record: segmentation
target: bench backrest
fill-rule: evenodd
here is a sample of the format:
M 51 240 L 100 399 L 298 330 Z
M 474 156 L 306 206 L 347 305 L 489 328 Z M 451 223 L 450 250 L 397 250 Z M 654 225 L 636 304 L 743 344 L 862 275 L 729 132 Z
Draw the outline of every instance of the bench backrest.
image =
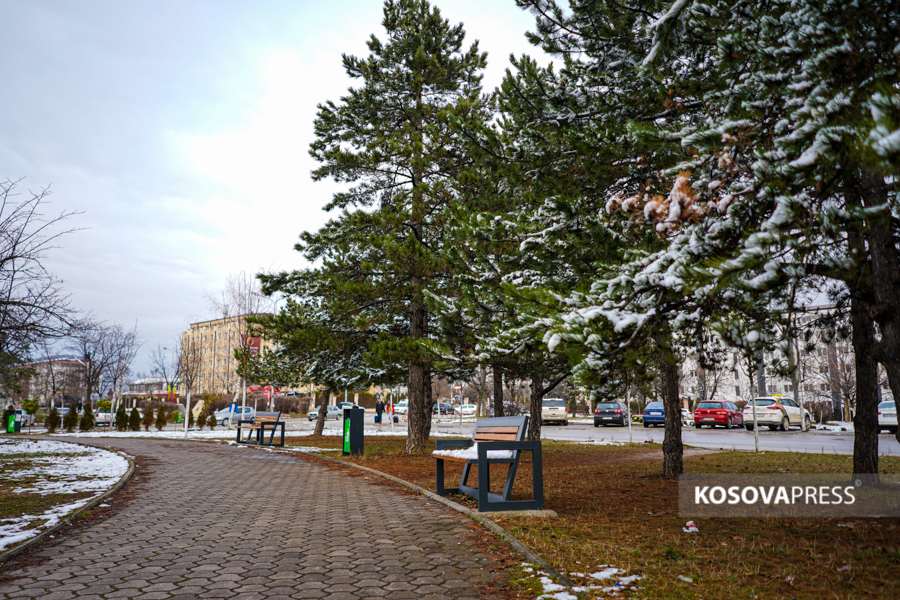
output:
M 476 420 L 475 430 L 473 434 L 473 441 L 477 442 L 482 441 L 524 441 L 527 430 L 527 426 L 529 417 L 527 416 L 482 418 Z
M 257 412 L 254 420 L 256 423 L 267 422 L 278 422 L 280 419 L 281 412 Z

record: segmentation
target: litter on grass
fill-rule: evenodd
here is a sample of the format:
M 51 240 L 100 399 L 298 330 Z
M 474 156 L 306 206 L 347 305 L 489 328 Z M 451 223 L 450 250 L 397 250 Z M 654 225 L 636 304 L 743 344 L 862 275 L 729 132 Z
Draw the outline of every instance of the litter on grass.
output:
M 53 441 L 37 440 L 25 441 L 0 439 L 0 456 L 25 455 L 25 457 L 7 458 L 3 461 L 8 465 L 29 462 L 24 468 L 10 469 L 3 474 L 7 481 L 22 482 L 11 491 L 16 494 L 71 494 L 93 492 L 89 497 L 59 504 L 41 514 L 25 515 L 0 521 L 0 550 L 33 537 L 59 523 L 61 518 L 83 506 L 112 487 L 128 471 L 128 461 L 118 454 L 103 449 Z
M 688 521 L 683 529 L 683 532 L 699 532 L 699 530 L 693 521 Z

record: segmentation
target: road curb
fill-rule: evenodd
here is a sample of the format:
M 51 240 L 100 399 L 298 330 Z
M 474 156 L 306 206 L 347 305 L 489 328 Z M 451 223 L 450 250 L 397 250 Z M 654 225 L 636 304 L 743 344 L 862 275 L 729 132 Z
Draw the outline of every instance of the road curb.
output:
M 575 587 L 573 583 L 553 568 L 539 555 L 515 537 L 507 530 L 481 513 L 464 506 L 414 484 L 388 474 L 367 467 L 317 454 L 311 453 L 295 453 L 301 458 L 305 455 L 312 456 L 332 463 L 351 467 L 383 478 L 403 486 L 440 503 L 462 514 L 484 526 L 488 530 L 504 539 L 515 550 L 531 563 L 539 567 L 552 579 L 558 583 L 571 589 Z M 290 452 L 289 448 L 284 450 L 279 449 L 279 451 Z
M 0 566 L 8 561 L 49 536 L 74 522 L 79 516 L 92 509 L 117 492 L 128 482 L 135 472 L 135 464 L 131 457 L 121 452 L 107 448 L 101 449 L 118 454 L 127 460 L 129 464 L 129 468 L 119 481 L 104 493 L 90 501 L 85 505 L 61 518 L 56 525 L 15 547 L 0 554 Z M 51 440 L 82 446 L 88 445 L 64 440 Z

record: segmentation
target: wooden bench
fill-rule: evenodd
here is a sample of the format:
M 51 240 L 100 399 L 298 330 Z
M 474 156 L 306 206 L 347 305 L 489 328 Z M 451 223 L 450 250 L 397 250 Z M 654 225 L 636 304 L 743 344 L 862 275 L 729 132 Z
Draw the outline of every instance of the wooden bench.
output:
M 540 441 L 524 441 L 529 416 L 516 417 L 477 418 L 472 440 L 437 440 L 433 455 L 436 460 L 436 492 L 443 497 L 451 493 L 464 493 L 478 500 L 478 512 L 520 510 L 543 510 L 542 454 Z M 522 450 L 533 452 L 533 500 L 510 501 L 513 484 Z M 506 481 L 502 494 L 491 493 L 489 489 L 489 469 L 491 464 L 508 464 L 508 469 Z M 460 484 L 458 488 L 444 488 L 444 461 L 464 463 Z M 478 488 L 466 486 L 472 464 L 477 466 Z
M 239 420 L 237 427 L 237 443 L 241 444 L 274 445 L 283 447 L 285 444 L 284 440 L 285 436 L 285 423 L 280 421 L 281 412 L 258 412 L 254 419 Z M 275 444 L 274 439 L 276 432 L 279 427 L 281 434 L 280 443 Z M 265 431 L 272 430 L 267 442 L 265 438 Z M 246 438 L 242 438 L 242 432 L 249 430 Z

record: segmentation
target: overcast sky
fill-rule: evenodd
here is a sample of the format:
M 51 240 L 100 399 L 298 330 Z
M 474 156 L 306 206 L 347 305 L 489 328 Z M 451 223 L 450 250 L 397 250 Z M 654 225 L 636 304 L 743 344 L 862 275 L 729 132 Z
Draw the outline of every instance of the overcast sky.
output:
M 148 0 L 131 2 L 91 0 L 0 0 L 3 34 L 0 38 L 0 179 L 23 179 L 20 192 L 52 185 L 50 211 L 79 210 L 65 225 L 83 229 L 67 235 L 45 263 L 71 293 L 75 306 L 109 322 L 137 325 L 145 344 L 134 369 L 148 372 L 150 350 L 160 344 L 169 347 L 189 323 L 215 317 L 203 296 L 221 291 L 229 273 L 291 269 L 305 266 L 292 247 L 301 231 L 318 229 L 329 216 L 321 210 L 336 188 L 329 182 L 312 183 L 309 174 L 316 164 L 307 155 L 317 103 L 338 99 L 351 83 L 341 68 L 341 52 L 365 57 L 367 36 L 374 33 L 384 40 L 380 0 Z M 452 23 L 464 22 L 468 43 L 476 39 L 489 55 L 485 89 L 499 85 L 510 54 L 540 54 L 523 38 L 534 19 L 509 0 L 448 0 L 435 3 Z

